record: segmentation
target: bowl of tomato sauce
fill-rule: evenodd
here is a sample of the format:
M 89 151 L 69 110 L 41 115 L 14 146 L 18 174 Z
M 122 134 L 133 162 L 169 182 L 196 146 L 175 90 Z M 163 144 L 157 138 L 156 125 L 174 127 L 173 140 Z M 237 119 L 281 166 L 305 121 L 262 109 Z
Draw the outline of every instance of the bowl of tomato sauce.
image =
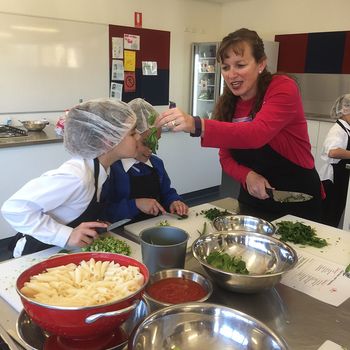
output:
M 213 286 L 210 280 L 198 273 L 189 270 L 181 269 L 169 269 L 159 271 L 151 275 L 147 286 L 144 293 L 144 298 L 152 311 L 172 305 L 193 302 L 202 302 L 207 300 L 211 295 L 213 290 Z

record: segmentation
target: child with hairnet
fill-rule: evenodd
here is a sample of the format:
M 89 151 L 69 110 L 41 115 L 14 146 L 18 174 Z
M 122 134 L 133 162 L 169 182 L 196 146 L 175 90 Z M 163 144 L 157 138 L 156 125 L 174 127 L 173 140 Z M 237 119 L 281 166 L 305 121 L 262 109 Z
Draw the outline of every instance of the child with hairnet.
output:
M 158 114 L 153 107 L 153 106 L 141 98 L 137 98 L 128 103 L 137 116 L 137 123 L 136 128 L 140 135 L 137 147 L 137 156 L 133 158 L 119 160 L 112 165 L 109 179 L 102 188 L 101 200 L 105 202 L 105 219 L 112 222 L 117 221 L 123 218 L 130 218 L 135 222 L 169 212 L 181 215 L 187 215 L 188 211 L 188 207 L 177 193 L 175 189 L 171 187 L 171 182 L 165 169 L 163 161 L 159 157 L 155 156 L 147 143 L 147 138 L 151 132 L 149 122 L 149 116 L 153 114 L 155 118 Z M 160 128 L 158 131 L 158 137 L 160 137 Z
M 106 99 L 99 99 L 81 103 L 70 110 L 65 120 L 64 144 L 66 149 L 72 154 L 72 158 L 63 164 L 57 169 L 49 171 L 37 178 L 30 181 L 26 184 L 3 204 L 1 211 L 6 221 L 18 232 L 12 243 L 13 255 L 16 257 L 45 249 L 53 245 L 61 247 L 83 247 L 91 243 L 98 235 L 96 228 L 106 228 L 107 224 L 97 221 L 101 218 L 102 208 L 100 200 L 101 189 L 108 176 L 111 164 L 120 159 L 136 156 L 138 134 L 135 132 L 136 120 L 135 114 L 127 103 Z
M 323 222 L 334 227 L 338 227 L 342 215 L 346 204 L 346 200 L 349 178 L 349 170 L 346 169 L 346 164 L 350 164 L 350 94 L 346 94 L 337 98 L 331 110 L 330 117 L 337 120 L 334 126 L 330 129 L 324 142 L 321 156 L 322 164 L 319 173 L 326 192 L 326 198 L 323 204 Z

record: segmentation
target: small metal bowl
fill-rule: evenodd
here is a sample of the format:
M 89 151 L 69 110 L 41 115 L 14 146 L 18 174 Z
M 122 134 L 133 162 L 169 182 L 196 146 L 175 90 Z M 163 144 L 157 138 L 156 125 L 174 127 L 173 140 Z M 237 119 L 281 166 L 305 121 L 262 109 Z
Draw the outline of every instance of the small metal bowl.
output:
M 223 232 L 221 233 L 213 233 L 199 238 L 193 243 L 192 248 L 193 255 L 206 271 L 211 278 L 222 287 L 231 291 L 246 293 L 253 293 L 272 288 L 276 284 L 281 280 L 283 274 L 293 268 L 296 264 L 298 260 L 297 254 L 293 248 L 273 237 L 251 232 Z M 225 252 L 231 256 L 240 257 L 245 261 L 249 274 L 247 275 L 228 272 L 214 267 L 207 263 L 206 257 L 213 251 Z
M 155 274 L 151 275 L 147 286 L 144 292 L 143 297 L 149 306 L 150 310 L 152 311 L 169 306 L 174 304 L 166 303 L 153 298 L 149 295 L 147 291 L 147 287 L 160 280 L 167 278 L 182 278 L 190 280 L 195 282 L 202 286 L 206 292 L 206 294 L 203 298 L 194 301 L 198 302 L 202 302 L 207 300 L 211 295 L 213 291 L 213 286 L 210 280 L 206 278 L 200 274 L 192 271 L 181 269 L 169 269 L 156 272 Z
M 221 216 L 216 218 L 213 222 L 213 227 L 218 231 L 243 231 L 254 232 L 263 234 L 268 235 L 273 235 L 276 231 L 276 227 L 271 223 L 262 219 L 256 217 L 243 215 L 233 215 L 231 216 Z
M 48 121 L 40 120 L 35 120 L 33 121 L 20 121 L 25 128 L 26 129 L 29 131 L 42 131 L 49 123 Z
M 256 349 L 263 349 L 286 350 L 289 348 L 282 338 L 278 337 L 271 329 L 256 319 L 246 314 L 230 308 L 210 303 L 188 303 L 184 304 L 175 305 L 156 311 L 143 320 L 130 336 L 128 344 L 128 350 L 135 350 L 186 349 L 186 350 L 203 349 L 210 350 L 233 349 L 237 350 Z

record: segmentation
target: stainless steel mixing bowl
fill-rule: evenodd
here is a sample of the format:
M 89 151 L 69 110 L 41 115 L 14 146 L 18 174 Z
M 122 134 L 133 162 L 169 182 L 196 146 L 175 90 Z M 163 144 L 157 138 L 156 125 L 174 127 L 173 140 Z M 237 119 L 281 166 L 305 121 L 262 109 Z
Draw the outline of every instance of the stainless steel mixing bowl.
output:
M 213 227 L 218 231 L 246 231 L 259 233 L 269 235 L 275 234 L 276 228 L 272 223 L 256 217 L 244 215 L 230 215 L 228 216 L 221 216 L 214 219 L 213 223 Z
M 129 339 L 128 350 L 150 350 L 171 349 L 192 350 L 196 349 L 215 350 L 243 350 L 252 349 L 286 350 L 288 347 L 283 339 L 279 338 L 274 332 L 258 320 L 243 313 L 230 308 L 214 304 L 206 303 L 189 303 L 185 304 L 174 305 L 157 311 L 146 318 L 134 331 Z
M 49 122 L 48 121 L 40 120 L 34 120 L 32 121 L 20 121 L 23 125 L 28 131 L 42 131 L 45 127 L 45 126 L 49 124 Z
M 181 278 L 190 280 L 195 282 L 199 284 L 203 287 L 207 294 L 203 298 L 194 301 L 198 302 L 202 302 L 207 300 L 212 294 L 213 288 L 211 281 L 207 278 L 198 273 L 189 270 L 179 269 L 169 269 L 156 272 L 155 274 L 151 275 L 147 286 L 144 292 L 143 297 L 146 301 L 152 311 L 172 305 L 172 304 L 161 301 L 152 297 L 148 293 L 148 288 L 154 283 L 161 280 L 168 278 Z
M 221 232 L 210 234 L 200 237 L 193 243 L 192 248 L 193 255 L 203 267 L 212 279 L 223 288 L 233 291 L 245 293 L 252 293 L 271 288 L 281 280 L 283 274 L 293 268 L 296 264 L 298 260 L 297 254 L 294 249 L 285 243 L 273 237 L 251 232 Z M 236 273 L 227 272 L 216 268 L 207 263 L 206 259 L 209 254 L 214 251 L 225 252 L 231 256 L 240 257 L 245 261 L 249 274 L 245 275 Z

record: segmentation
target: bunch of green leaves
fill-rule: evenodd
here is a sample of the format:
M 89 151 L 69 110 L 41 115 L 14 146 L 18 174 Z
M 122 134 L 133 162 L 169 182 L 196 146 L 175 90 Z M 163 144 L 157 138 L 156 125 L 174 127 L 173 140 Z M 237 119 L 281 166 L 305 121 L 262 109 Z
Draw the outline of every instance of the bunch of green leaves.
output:
M 159 145 L 158 140 L 158 131 L 154 124 L 157 116 L 156 113 L 151 113 L 148 117 L 147 121 L 149 126 L 150 126 L 150 133 L 147 137 L 144 144 L 152 150 L 152 153 L 156 154 L 156 150 L 157 152 Z
M 129 245 L 124 241 L 115 238 L 110 236 L 106 236 L 104 237 L 100 237 L 96 239 L 93 243 L 87 246 L 82 248 L 82 251 L 97 252 L 108 252 L 117 253 L 130 256 L 129 255 L 131 254 L 131 249 Z
M 207 218 L 212 221 L 216 218 L 220 216 L 230 215 L 231 213 L 226 210 L 221 210 L 217 208 L 211 208 L 207 210 L 201 210 L 200 214 L 201 213 L 206 218 Z
M 287 241 L 298 244 L 314 246 L 314 247 L 321 248 L 328 245 L 327 240 L 320 238 L 316 235 L 316 230 L 310 226 L 304 224 L 300 222 L 282 221 L 275 224 L 279 227 L 276 233 L 280 235 L 282 241 Z
M 214 251 L 209 254 L 206 259 L 208 263 L 209 264 L 218 269 L 229 272 L 233 273 L 244 274 L 246 275 L 250 273 L 246 267 L 246 264 L 242 259 L 241 257 L 231 257 L 229 254 L 217 251 Z

